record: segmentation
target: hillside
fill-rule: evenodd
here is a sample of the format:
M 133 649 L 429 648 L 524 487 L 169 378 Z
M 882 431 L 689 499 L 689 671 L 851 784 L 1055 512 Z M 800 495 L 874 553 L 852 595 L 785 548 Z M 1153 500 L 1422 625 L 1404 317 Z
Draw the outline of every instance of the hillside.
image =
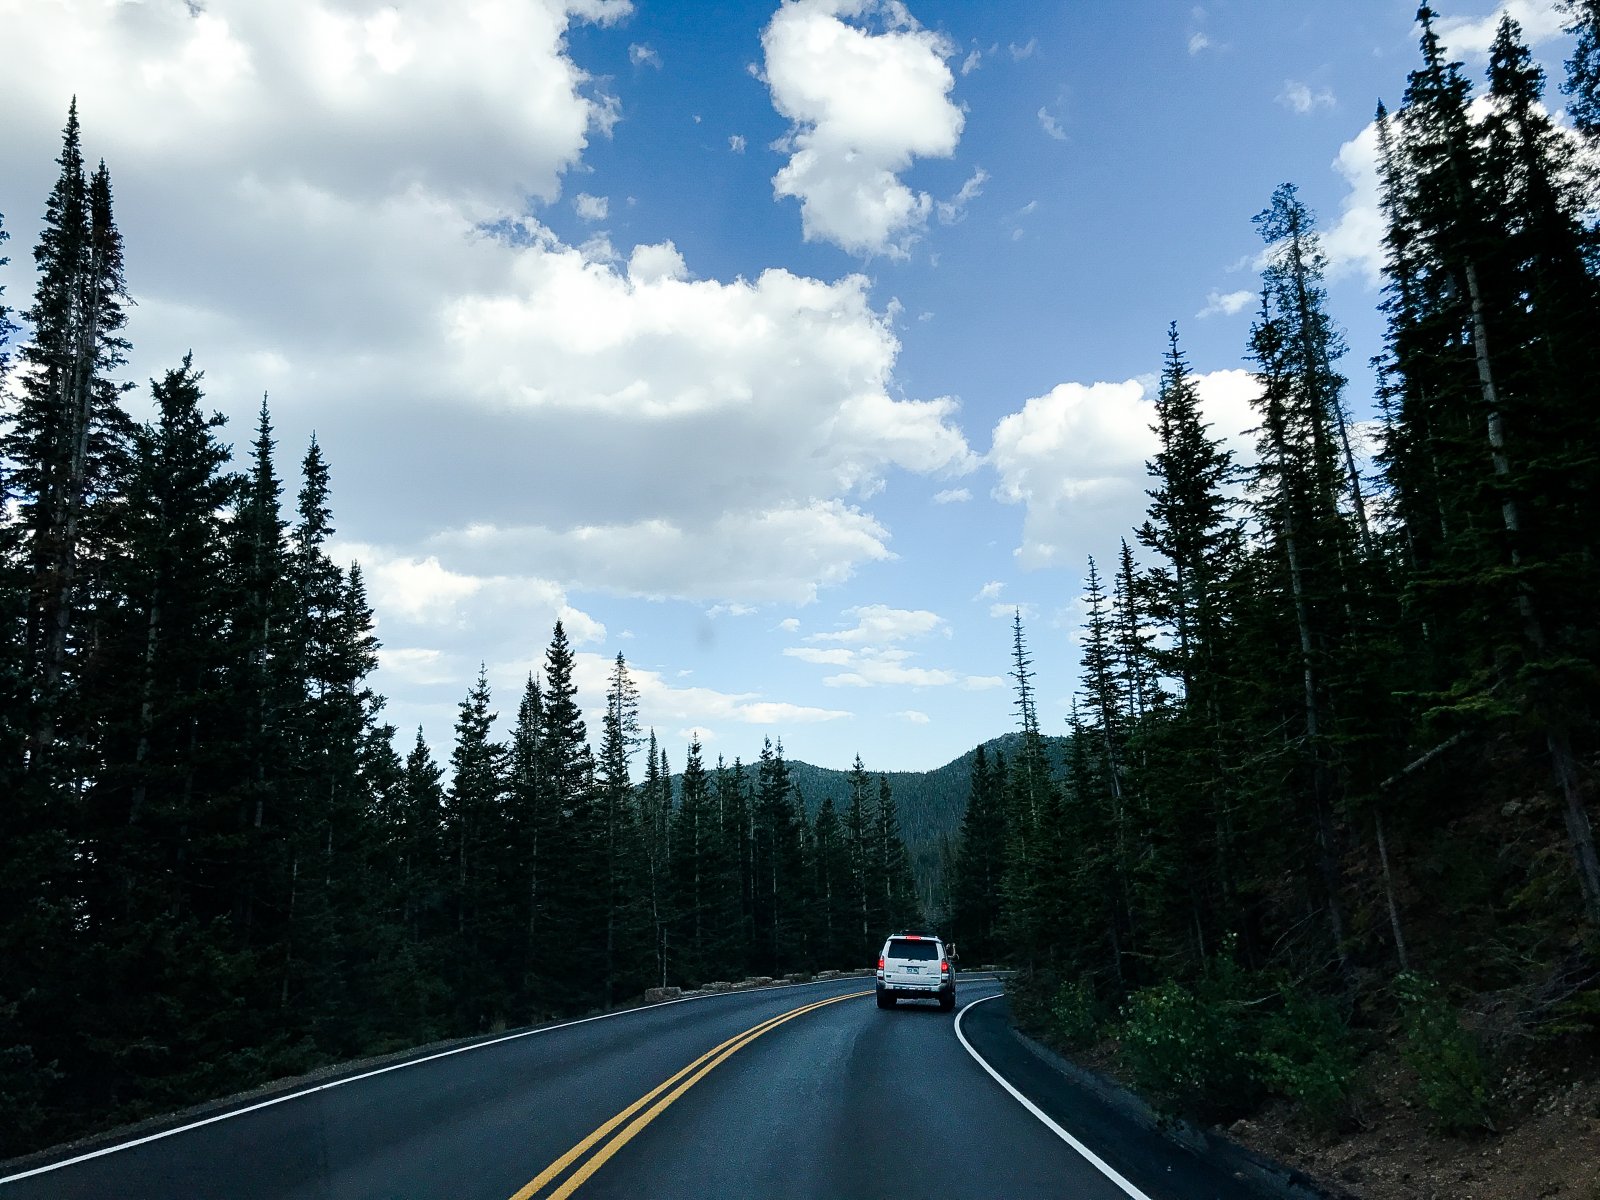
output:
M 896 771 L 871 773 L 873 780 L 883 774 L 892 788 L 903 833 L 916 870 L 919 895 L 933 916 L 938 913 L 945 838 L 953 841 L 964 817 L 969 793 L 971 765 L 976 753 L 976 746 L 942 766 L 923 772 Z M 849 798 L 849 773 L 790 760 L 788 768 L 809 816 L 814 818 L 824 798 L 830 796 L 841 809 Z M 1016 755 L 1022 735 L 1010 732 L 982 743 L 987 755 L 1004 754 L 1008 761 Z M 1059 776 L 1063 768 L 1068 740 L 1065 736 L 1044 738 L 1053 773 Z

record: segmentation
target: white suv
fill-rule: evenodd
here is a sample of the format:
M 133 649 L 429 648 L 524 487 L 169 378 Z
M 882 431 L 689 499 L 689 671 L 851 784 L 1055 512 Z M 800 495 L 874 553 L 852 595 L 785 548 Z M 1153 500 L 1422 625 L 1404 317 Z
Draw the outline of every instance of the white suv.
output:
M 955 973 L 944 943 L 936 935 L 919 933 L 899 933 L 890 935 L 883 947 L 878 961 L 876 995 L 878 1007 L 884 1009 L 893 1008 L 900 998 L 938 999 L 941 1011 L 952 1011 L 955 1001 Z

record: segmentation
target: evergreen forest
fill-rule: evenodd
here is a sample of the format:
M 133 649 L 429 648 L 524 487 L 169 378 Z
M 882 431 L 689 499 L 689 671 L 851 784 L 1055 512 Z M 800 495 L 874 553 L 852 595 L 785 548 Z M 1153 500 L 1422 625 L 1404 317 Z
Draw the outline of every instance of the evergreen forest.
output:
M 886 930 L 936 918 L 968 964 L 1015 965 L 1018 1009 L 1069 1043 L 1116 1030 L 1143 1084 L 1183 1109 L 1223 1113 L 1271 1092 L 1339 1121 L 1363 1032 L 1400 1018 L 1441 1122 L 1463 1129 L 1492 1122 L 1494 1039 L 1594 1036 L 1600 1020 L 1600 866 L 1593 829 L 1600 657 L 1600 436 L 1600 251 L 1595 164 L 1600 160 L 1600 5 L 1576 3 L 1564 126 L 1513 20 L 1502 22 L 1482 90 L 1444 55 L 1423 7 L 1421 58 L 1395 111 L 1378 108 L 1387 257 L 1377 422 L 1355 423 L 1314 215 L 1287 183 L 1263 201 L 1260 297 L 1245 353 L 1257 380 L 1254 460 L 1236 463 L 1206 421 L 1176 326 L 1165 335 L 1147 517 L 1107 563 L 1088 563 L 1080 690 L 1064 744 L 1041 729 L 1026 628 L 1014 621 L 1009 654 L 1017 729 L 1002 749 L 979 747 L 945 816 L 900 812 L 895 779 L 856 761 L 839 792 L 808 786 L 771 740 L 747 763 L 670 750 L 642 725 L 626 660 L 616 657 L 599 730 L 588 730 L 573 685 L 574 653 L 559 622 L 505 729 L 483 672 L 464 688 L 448 764 L 436 761 L 420 729 L 407 751 L 370 684 L 379 646 L 360 565 L 334 562 L 331 467 L 313 438 L 289 498 L 267 403 L 237 459 L 190 356 L 149 384 L 150 420 L 128 415 L 129 292 L 107 165 L 91 166 L 73 103 L 37 246 L 32 299 L 0 298 L 0 1158 L 327 1064 L 632 1001 L 647 988 L 867 966 Z M 1505 1000 L 1475 1024 L 1458 1011 L 1466 996 Z
M 1566 87 L 1572 129 L 1554 122 L 1543 78 L 1510 17 L 1500 23 L 1483 93 L 1442 52 L 1429 8 L 1421 9 L 1421 57 L 1396 111 L 1377 110 L 1387 260 L 1375 432 L 1354 424 L 1315 220 L 1290 184 L 1278 188 L 1254 220 L 1265 249 L 1248 355 L 1255 379 L 1255 460 L 1239 464 L 1205 421 L 1176 326 L 1162 359 L 1147 517 L 1108 563 L 1088 562 L 1080 673 L 1065 771 L 1044 763 L 1026 633 L 1015 621 L 1011 672 L 1023 745 L 1006 761 L 978 760 L 948 886 L 952 929 L 964 950 L 1016 963 L 1035 1020 L 1069 1045 L 1115 1035 L 1136 1079 L 1176 1107 L 1217 1116 L 1275 1092 L 1334 1122 L 1344 1118 L 1361 1035 L 1400 1026 L 1428 1103 L 1446 1128 L 1493 1125 L 1492 1055 L 1600 1031 L 1600 868 L 1593 829 L 1600 650 L 1600 423 L 1600 251 L 1595 225 L 1600 119 L 1600 6 L 1572 6 L 1577 45 Z

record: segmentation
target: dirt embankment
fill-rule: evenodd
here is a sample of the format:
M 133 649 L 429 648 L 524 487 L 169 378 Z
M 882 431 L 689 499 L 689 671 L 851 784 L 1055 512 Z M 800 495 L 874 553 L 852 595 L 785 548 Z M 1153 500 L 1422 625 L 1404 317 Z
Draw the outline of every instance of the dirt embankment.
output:
M 1600 1066 L 1592 1052 L 1579 1059 L 1552 1053 L 1512 1067 L 1500 1078 L 1496 1130 L 1462 1138 L 1436 1132 L 1429 1112 L 1417 1101 L 1414 1076 L 1396 1057 L 1380 1049 L 1363 1066 L 1360 1091 L 1352 1126 L 1333 1135 L 1311 1132 L 1295 1120 L 1287 1105 L 1271 1105 L 1255 1116 L 1235 1122 L 1227 1131 L 1236 1140 L 1368 1200 L 1541 1200 L 1548 1197 L 1600 1200 Z

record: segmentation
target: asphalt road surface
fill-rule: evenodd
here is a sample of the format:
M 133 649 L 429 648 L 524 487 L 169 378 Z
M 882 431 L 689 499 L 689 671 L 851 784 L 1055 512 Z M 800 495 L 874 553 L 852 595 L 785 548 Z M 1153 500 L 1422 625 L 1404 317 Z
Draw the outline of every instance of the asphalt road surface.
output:
M 867 977 L 691 999 L 521 1034 L 242 1106 L 235 1111 L 0 1179 L 3 1200 L 87 1198 L 202 1200 L 539 1200 L 690 1197 L 859 1198 L 1065 1197 L 1074 1200 L 1215 1200 L 1246 1195 L 1241 1184 L 1102 1108 L 1027 1051 L 1009 1032 L 995 981 L 962 976 L 955 1018 L 922 1001 L 879 1012 Z

